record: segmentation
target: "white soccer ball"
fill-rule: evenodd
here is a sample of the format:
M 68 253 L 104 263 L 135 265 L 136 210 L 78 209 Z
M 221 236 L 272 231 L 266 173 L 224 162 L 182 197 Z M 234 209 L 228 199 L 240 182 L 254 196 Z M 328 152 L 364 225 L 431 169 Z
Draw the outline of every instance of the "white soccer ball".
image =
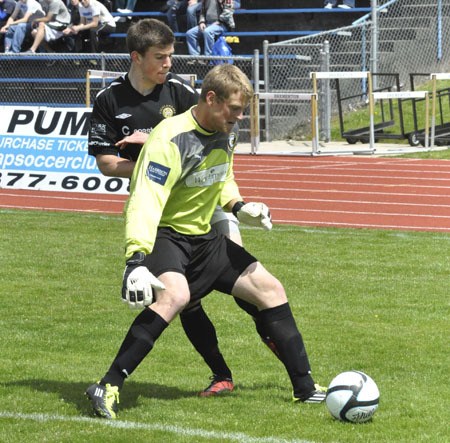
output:
M 379 391 L 377 386 L 373 379 L 365 373 L 358 371 L 348 371 L 339 374 L 332 380 L 328 387 L 326 398 L 326 404 L 328 409 L 332 416 L 339 420 L 348 422 L 359 423 L 365 422 L 371 419 L 378 407 L 379 401 Z

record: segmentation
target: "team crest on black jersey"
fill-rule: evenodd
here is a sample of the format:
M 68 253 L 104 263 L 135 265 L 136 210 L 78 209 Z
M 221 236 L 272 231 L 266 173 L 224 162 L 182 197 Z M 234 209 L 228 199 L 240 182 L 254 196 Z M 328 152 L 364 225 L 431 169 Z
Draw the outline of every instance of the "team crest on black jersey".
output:
M 175 115 L 176 113 L 176 109 L 171 105 L 165 105 L 160 108 L 160 114 L 165 118 L 169 118 Z
M 229 151 L 233 151 L 235 148 L 237 144 L 237 134 L 233 132 L 231 132 L 228 138 L 228 146 L 227 146 Z

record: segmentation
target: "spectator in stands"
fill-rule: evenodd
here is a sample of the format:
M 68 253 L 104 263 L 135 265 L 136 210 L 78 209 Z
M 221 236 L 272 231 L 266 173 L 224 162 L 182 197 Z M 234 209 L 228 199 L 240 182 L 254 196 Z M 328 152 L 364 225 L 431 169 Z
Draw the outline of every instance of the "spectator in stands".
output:
M 350 9 L 355 8 L 355 0 L 343 0 L 341 4 L 337 5 L 338 1 L 336 0 L 325 0 L 324 7 L 326 9 L 331 9 L 337 6 L 339 8 L 346 9 Z
M 14 11 L 16 7 L 16 1 L 14 0 L 0 0 L 0 30 L 4 26 Z
M 97 53 L 98 51 L 99 42 L 98 41 L 99 37 L 107 35 L 116 30 L 116 24 L 113 17 L 104 4 L 101 3 L 97 0 L 81 0 L 79 4 L 78 4 L 80 16 L 80 23 L 77 25 L 70 26 L 66 32 L 66 35 L 75 34 L 80 34 L 83 39 L 89 40 L 90 44 L 89 48 L 91 53 Z
M 180 15 L 186 15 L 186 30 L 196 27 L 198 22 L 202 4 L 202 0 L 168 0 L 166 5 L 163 11 L 166 12 L 166 17 L 169 25 L 174 33 L 180 32 L 178 20 Z
M 63 30 L 69 26 L 71 18 L 70 14 L 65 4 L 62 0 L 40 0 L 42 6 L 47 15 L 43 17 L 35 20 L 32 25 L 33 28 L 31 32 L 34 39 L 33 44 L 27 52 L 32 53 L 36 52 L 43 41 L 48 42 L 54 41 L 63 37 Z
M 186 17 L 187 27 L 188 30 L 195 27 L 197 25 L 199 18 L 201 10 L 202 5 L 202 1 L 200 0 L 188 0 L 188 5 L 186 13 Z
M 115 3 L 116 7 L 116 11 L 123 14 L 128 14 L 133 13 L 137 2 L 137 0 L 116 0 Z M 119 21 L 120 22 L 126 21 L 125 17 L 121 16 L 117 16 L 116 18 L 115 16 L 115 21 Z M 128 17 L 129 20 L 132 17 Z
M 174 33 L 179 33 L 178 16 L 180 15 L 184 15 L 187 13 L 187 9 L 189 1 L 187 0 L 168 0 L 165 7 L 166 11 L 166 16 L 168 24 Z M 197 23 L 196 21 L 194 25 Z M 189 25 L 188 28 L 189 30 Z
M 200 44 L 200 40 L 203 35 L 204 49 L 204 55 L 211 55 L 213 46 L 215 42 L 215 38 L 235 28 L 234 17 L 234 0 L 203 0 L 199 20 L 198 25 L 188 30 L 186 35 L 188 51 L 190 55 L 200 55 L 201 51 Z
M 187 9 L 186 14 L 187 29 L 190 29 L 196 26 L 198 22 L 201 10 L 202 2 L 201 0 L 188 0 L 188 5 Z M 234 0 L 234 10 L 240 8 L 240 0 Z
M 31 23 L 36 19 L 45 15 L 41 5 L 35 0 L 18 0 L 16 7 L 12 14 L 9 18 L 5 26 L 2 27 L 0 32 L 4 32 L 5 34 L 4 48 L 6 53 L 21 53 L 22 45 L 27 35 L 31 34 Z
M 80 24 L 79 4 L 79 0 L 70 0 L 69 10 L 71 17 L 70 24 L 67 28 L 63 30 L 65 44 L 69 52 L 80 52 L 82 47 L 82 43 L 79 35 L 73 33 L 71 28 L 76 25 Z

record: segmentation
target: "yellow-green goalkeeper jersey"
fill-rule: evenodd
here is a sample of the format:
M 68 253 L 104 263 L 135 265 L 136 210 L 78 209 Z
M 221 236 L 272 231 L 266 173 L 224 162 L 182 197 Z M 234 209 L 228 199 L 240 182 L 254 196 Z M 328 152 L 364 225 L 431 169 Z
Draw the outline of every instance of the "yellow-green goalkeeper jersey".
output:
M 131 181 L 130 194 L 126 207 L 126 257 L 129 258 L 134 252 L 139 251 L 149 254 L 153 248 L 158 227 L 170 227 L 183 235 L 200 235 L 208 233 L 211 229 L 210 220 L 217 205 L 223 206 L 235 198 L 242 199 L 235 181 L 232 166 L 233 152 L 237 142 L 237 124 L 230 134 L 216 132 L 211 133 L 202 128 L 193 117 L 191 109 L 184 113 L 163 121 L 153 129 L 138 158 Z

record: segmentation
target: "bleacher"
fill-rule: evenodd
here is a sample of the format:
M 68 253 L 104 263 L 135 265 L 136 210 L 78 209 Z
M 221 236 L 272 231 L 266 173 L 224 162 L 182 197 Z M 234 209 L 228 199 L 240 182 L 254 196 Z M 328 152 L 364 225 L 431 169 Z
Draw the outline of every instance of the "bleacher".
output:
M 359 1 L 356 8 L 349 10 L 339 8 L 331 9 L 324 9 L 322 0 L 305 0 L 301 2 L 302 8 L 298 8 L 299 2 L 292 0 L 277 0 L 278 8 L 273 8 L 274 2 L 265 0 L 254 1 L 248 0 L 242 0 L 240 9 L 235 10 L 236 29 L 226 34 L 238 38 L 240 43 L 231 43 L 233 53 L 237 55 L 252 54 L 256 48 L 261 52 L 264 40 L 274 43 L 301 36 L 309 35 L 325 30 L 348 25 L 360 17 L 370 12 L 370 0 Z M 145 17 L 152 17 L 166 21 L 165 15 L 161 10 L 165 4 L 166 0 L 157 0 L 151 1 L 143 0 L 138 2 L 134 12 L 130 15 L 133 21 Z M 126 52 L 125 43 L 126 32 L 131 20 L 124 23 L 118 23 L 117 31 L 110 35 L 114 41 L 114 52 Z M 184 39 L 185 32 L 176 33 L 177 39 L 176 53 L 181 54 L 188 54 Z M 183 18 L 180 17 L 180 27 L 184 27 Z
M 235 10 L 235 16 L 236 30 L 225 35 L 238 38 L 232 39 L 231 45 L 234 55 L 243 55 L 252 54 L 256 48 L 262 53 L 263 41 L 267 40 L 270 44 L 291 39 L 297 37 L 310 35 L 326 30 L 348 25 L 370 11 L 370 0 L 359 1 L 356 8 L 348 10 L 338 8 L 332 9 L 324 9 L 322 0 L 305 0 L 301 2 L 301 8 L 298 7 L 299 2 L 294 0 L 277 0 L 278 8 L 273 8 L 274 2 L 266 0 L 242 0 L 240 9 Z M 138 0 L 134 13 L 126 14 L 131 20 L 117 23 L 117 30 L 101 43 L 101 48 L 104 52 L 127 53 L 125 40 L 127 29 L 132 22 L 146 17 L 156 18 L 166 22 L 166 17 L 162 10 L 167 0 Z M 177 40 L 176 49 L 177 54 L 187 54 L 187 48 L 185 42 L 185 32 L 176 33 Z M 185 29 L 184 17 L 179 18 L 180 29 Z M 3 51 L 3 39 L 1 39 L 0 51 Z M 125 15 L 113 12 L 114 16 Z

